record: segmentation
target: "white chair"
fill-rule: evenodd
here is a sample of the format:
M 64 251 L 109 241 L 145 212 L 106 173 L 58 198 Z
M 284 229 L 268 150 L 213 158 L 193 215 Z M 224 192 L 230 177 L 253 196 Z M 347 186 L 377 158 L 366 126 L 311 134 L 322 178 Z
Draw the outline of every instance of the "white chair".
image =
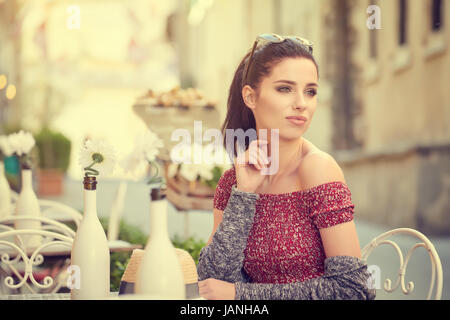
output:
M 58 252 L 66 252 L 71 250 L 75 232 L 65 225 L 53 220 L 42 217 L 32 217 L 22 216 L 20 217 L 11 217 L 0 220 L 0 266 L 2 270 L 0 279 L 2 282 L 0 288 L 16 291 L 26 288 L 32 293 L 56 293 L 66 282 L 67 275 L 66 272 L 58 272 L 54 277 L 47 275 L 43 277 L 43 283 L 39 283 L 35 278 L 36 268 L 44 262 L 44 256 L 53 255 L 58 255 Z M 18 222 L 24 220 L 33 220 L 38 221 L 42 224 L 41 229 L 15 229 L 4 222 Z M 35 236 L 41 237 L 39 243 L 32 247 L 27 246 L 27 242 L 26 237 Z M 58 270 L 64 270 L 70 263 L 70 259 L 66 259 L 64 266 L 58 266 Z M 19 279 L 16 283 L 14 278 Z M 27 282 L 31 280 L 31 285 Z
M 56 201 L 50 200 L 38 199 L 41 211 L 41 215 L 55 220 L 62 221 L 66 221 L 68 222 L 73 221 L 78 229 L 78 227 L 83 217 L 80 212 L 69 206 L 65 204 Z M 11 190 L 11 197 L 14 208 L 19 195 L 15 191 Z
M 386 279 L 384 283 L 384 290 L 389 293 L 393 292 L 401 285 L 402 292 L 406 295 L 410 294 L 414 289 L 414 283 L 410 281 L 405 287 L 405 276 L 407 266 L 413 252 L 419 247 L 423 247 L 428 251 L 431 262 L 431 280 L 427 300 L 431 300 L 433 293 L 433 289 L 436 288 L 434 298 L 436 301 L 441 299 L 443 283 L 443 275 L 441 262 L 435 247 L 427 237 L 418 231 L 410 228 L 398 228 L 386 232 L 371 240 L 362 250 L 362 259 L 366 261 L 372 253 L 374 249 L 381 245 L 387 244 L 395 248 L 400 261 L 399 275 L 393 288 L 391 279 Z M 421 242 L 415 244 L 407 253 L 405 259 L 403 258 L 403 254 L 398 244 L 393 241 L 387 239 L 395 235 L 406 235 L 418 238 Z M 380 276 L 372 273 L 372 281 L 376 280 L 374 276 Z
M 80 223 L 83 217 L 82 214 L 73 208 L 65 204 L 55 201 L 42 199 L 38 199 L 41 211 L 41 216 L 60 221 L 73 221 L 78 229 Z M 117 241 L 119 233 L 120 221 L 123 211 L 125 198 L 127 190 L 127 182 L 121 182 L 118 187 L 113 201 L 111 207 L 109 218 L 108 231 L 107 237 L 109 241 Z M 14 207 L 19 195 L 15 191 L 11 190 L 11 195 L 13 206 Z

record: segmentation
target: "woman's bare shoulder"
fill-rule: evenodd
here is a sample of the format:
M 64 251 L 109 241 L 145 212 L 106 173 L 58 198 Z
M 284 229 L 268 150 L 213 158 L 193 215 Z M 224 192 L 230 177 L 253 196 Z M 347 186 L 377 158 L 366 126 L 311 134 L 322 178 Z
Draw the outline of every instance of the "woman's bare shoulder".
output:
M 319 149 L 311 144 L 309 149 L 303 156 L 303 158 L 299 167 L 299 176 L 303 189 L 309 189 L 315 186 L 331 182 L 341 182 L 346 183 L 342 170 L 334 158 L 326 152 Z

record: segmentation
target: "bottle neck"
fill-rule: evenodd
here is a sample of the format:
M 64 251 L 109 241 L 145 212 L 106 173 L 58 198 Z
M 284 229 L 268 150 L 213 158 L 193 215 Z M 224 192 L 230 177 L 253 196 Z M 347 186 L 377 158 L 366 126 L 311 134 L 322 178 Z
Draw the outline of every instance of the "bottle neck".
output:
M 96 190 L 88 190 L 84 189 L 84 218 L 96 217 L 97 216 L 96 197 Z
M 150 237 L 156 237 L 154 236 L 163 237 L 169 239 L 168 227 L 167 202 L 165 198 L 160 200 L 154 200 L 150 202 Z
M 22 185 L 21 187 L 22 191 L 25 190 L 32 190 L 32 170 L 28 169 L 22 169 L 21 174 L 22 172 Z

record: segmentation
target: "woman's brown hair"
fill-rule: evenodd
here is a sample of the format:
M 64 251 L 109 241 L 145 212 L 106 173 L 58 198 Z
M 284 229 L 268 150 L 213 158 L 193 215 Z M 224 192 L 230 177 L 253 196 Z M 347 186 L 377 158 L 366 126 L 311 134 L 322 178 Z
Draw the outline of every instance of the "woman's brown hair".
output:
M 235 73 L 231 84 L 229 90 L 227 105 L 227 114 L 221 129 L 223 137 L 223 144 L 228 153 L 230 151 L 227 147 L 226 130 L 231 129 L 236 130 L 241 129 L 245 132 L 250 129 L 256 130 L 256 123 L 251 109 L 246 106 L 242 96 L 242 89 L 245 85 L 249 85 L 258 92 L 258 89 L 263 77 L 268 76 L 274 66 L 286 58 L 303 58 L 311 60 L 315 65 L 319 75 L 318 66 L 314 58 L 307 48 L 297 42 L 287 38 L 285 41 L 278 43 L 269 43 L 256 49 L 253 55 L 251 65 L 248 71 L 247 80 L 244 84 L 243 75 L 245 67 L 248 62 L 251 52 L 249 51 L 242 59 Z M 244 150 L 247 149 L 251 141 L 246 140 Z M 236 156 L 237 152 L 233 143 L 234 155 Z M 233 137 L 234 144 L 237 137 Z

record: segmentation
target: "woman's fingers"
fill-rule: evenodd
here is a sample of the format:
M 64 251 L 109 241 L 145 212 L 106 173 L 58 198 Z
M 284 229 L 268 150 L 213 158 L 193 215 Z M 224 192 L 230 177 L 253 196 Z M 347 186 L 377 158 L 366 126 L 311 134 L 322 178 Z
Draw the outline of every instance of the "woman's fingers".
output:
M 250 155 L 249 158 L 249 164 L 251 164 L 255 166 L 258 170 L 261 170 L 261 165 L 259 160 L 257 156 L 253 155 Z
M 250 144 L 248 149 L 244 151 L 243 150 L 236 141 L 235 144 L 237 152 L 237 157 L 235 160 L 235 165 L 238 164 L 246 166 L 250 164 L 254 165 L 254 166 L 260 170 L 264 167 L 269 163 L 266 154 L 261 147 L 267 145 L 268 141 L 264 140 L 253 140 Z
M 266 155 L 262 152 L 261 151 L 258 155 L 263 165 L 268 165 L 268 160 Z
M 261 165 L 263 168 L 266 167 L 267 167 L 267 163 L 264 156 L 262 155 L 259 156 L 259 157 Z
M 260 145 L 256 148 L 252 149 L 259 155 L 260 155 L 260 159 L 262 160 L 262 164 L 268 164 L 267 153 L 266 146 L 268 142 L 265 140 L 258 140 Z
M 255 165 L 255 166 L 258 170 L 262 170 L 262 169 L 267 167 L 268 166 L 268 162 L 265 162 L 264 158 L 265 157 L 260 154 L 261 155 L 253 156 L 252 155 L 252 159 L 253 159 L 251 163 Z

